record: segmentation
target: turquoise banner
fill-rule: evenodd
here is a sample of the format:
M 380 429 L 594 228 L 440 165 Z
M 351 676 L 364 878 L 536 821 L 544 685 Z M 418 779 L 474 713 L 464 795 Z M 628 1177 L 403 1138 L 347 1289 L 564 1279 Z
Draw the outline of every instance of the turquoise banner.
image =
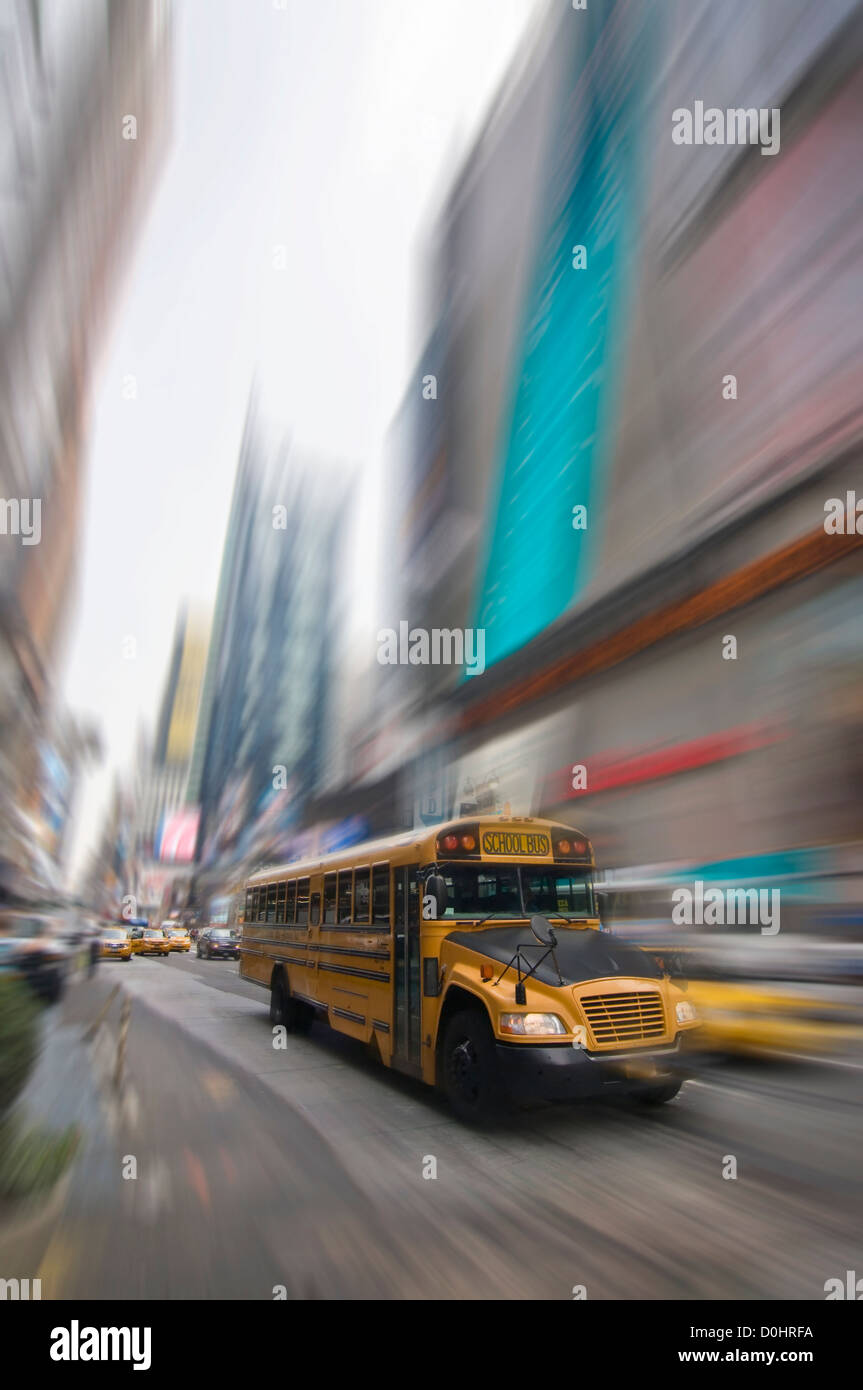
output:
M 656 7 L 605 4 L 567 13 L 560 33 L 569 50 L 556 130 L 552 136 L 545 184 L 547 216 L 533 275 L 510 393 L 511 415 L 504 428 L 488 544 L 475 605 L 474 626 L 485 627 L 487 666 L 521 647 L 564 613 L 588 585 L 596 561 L 604 506 L 603 486 L 612 455 L 616 415 L 623 387 L 629 310 L 638 245 L 641 197 L 650 151 L 644 96 L 656 49 Z M 587 507 L 587 529 L 573 528 L 573 507 Z M 574 269 L 577 246 L 585 247 L 586 267 Z

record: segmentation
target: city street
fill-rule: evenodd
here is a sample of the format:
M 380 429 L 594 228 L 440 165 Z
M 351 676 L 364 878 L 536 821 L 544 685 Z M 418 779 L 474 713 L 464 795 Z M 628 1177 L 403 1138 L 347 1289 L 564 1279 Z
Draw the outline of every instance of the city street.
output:
M 45 1015 L 45 1053 L 25 1099 L 55 1125 L 75 1119 L 84 1140 L 49 1221 L 0 1231 L 3 1266 L 38 1270 L 45 1298 L 246 1298 L 469 1298 L 573 1298 L 579 1285 L 589 1299 L 824 1299 L 824 1281 L 860 1266 L 860 1058 L 846 1057 L 824 1066 L 744 1064 L 699 1076 L 662 1110 L 643 1112 L 605 1104 L 520 1111 L 493 1133 L 477 1133 L 457 1125 L 438 1095 L 372 1062 L 362 1047 L 316 1023 L 308 1037 L 289 1037 L 286 1051 L 273 1049 L 265 992 L 238 980 L 236 963 L 199 961 L 192 955 L 101 966 L 95 979 L 73 983 L 64 1003 Z M 124 1078 L 113 1084 L 121 999 L 118 991 L 94 1038 L 83 1038 L 117 984 L 132 1000 Z M 737 1160 L 737 1180 L 723 1179 L 730 1155 Z
M 11 1346 L 33 1348 L 34 1363 L 112 1362 L 231 1375 L 219 1335 L 192 1339 L 193 1302 L 245 1302 L 237 1355 L 267 1375 L 289 1375 L 277 1301 L 589 1302 L 603 1307 L 575 1327 L 637 1376 L 691 1360 L 827 1363 L 845 1353 L 832 1301 L 863 1301 L 863 311 L 863 0 L 262 0 L 32 0 L 3 7 L 0 286 L 0 1300 L 26 1305 Z

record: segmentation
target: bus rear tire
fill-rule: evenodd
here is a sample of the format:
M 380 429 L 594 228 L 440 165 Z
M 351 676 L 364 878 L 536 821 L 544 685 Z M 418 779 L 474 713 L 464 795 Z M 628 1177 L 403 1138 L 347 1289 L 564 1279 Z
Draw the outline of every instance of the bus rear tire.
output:
M 283 1026 L 288 1033 L 305 1034 L 309 1031 L 313 1018 L 313 1010 L 301 1001 L 292 998 L 285 973 L 281 969 L 272 978 L 269 1015 L 271 1024 Z
M 458 1118 L 468 1123 L 482 1125 L 497 1119 L 503 1109 L 505 1094 L 499 1071 L 493 1035 L 486 1016 L 479 1009 L 467 1009 L 454 1014 L 446 1024 L 441 1052 L 441 1070 L 442 1086 L 451 1107 Z

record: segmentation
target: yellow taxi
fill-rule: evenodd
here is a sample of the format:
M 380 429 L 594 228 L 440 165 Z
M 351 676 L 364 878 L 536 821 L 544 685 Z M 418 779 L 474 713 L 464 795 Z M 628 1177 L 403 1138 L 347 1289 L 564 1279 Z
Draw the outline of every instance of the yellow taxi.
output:
M 169 941 L 165 933 L 159 928 L 141 928 L 139 936 L 133 938 L 132 946 L 136 954 L 168 956 L 171 949 Z
M 863 1041 L 863 1024 L 858 1005 L 848 1005 L 847 992 L 807 978 L 792 978 L 788 960 L 766 959 L 761 938 L 743 942 L 716 937 L 707 947 L 677 948 L 661 953 L 668 964 L 687 978 L 687 995 L 700 1016 L 701 1026 L 693 1045 L 701 1051 L 728 1055 L 753 1056 L 832 1053 Z
M 824 998 L 816 988 L 804 989 L 781 982 L 696 979 L 689 981 L 689 993 L 704 1023 L 697 1043 L 705 1050 L 742 1055 L 808 1053 L 826 1054 L 860 1041 L 863 1032 L 860 1025 L 841 1004 Z
M 188 953 L 191 948 L 191 939 L 187 928 L 172 922 L 162 924 L 162 929 L 168 938 L 170 950 Z
M 110 959 L 129 960 L 132 956 L 132 941 L 127 931 L 120 927 L 103 927 L 99 935 L 99 954 L 102 959 Z

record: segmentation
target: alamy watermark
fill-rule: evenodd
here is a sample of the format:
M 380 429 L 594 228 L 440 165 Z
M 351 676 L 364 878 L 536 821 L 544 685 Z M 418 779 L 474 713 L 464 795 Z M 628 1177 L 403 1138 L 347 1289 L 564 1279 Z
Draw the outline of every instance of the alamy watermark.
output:
M 829 498 L 824 505 L 825 516 L 824 523 L 824 531 L 828 534 L 851 535 L 858 534 L 863 535 L 863 496 L 858 500 L 855 490 L 848 490 L 843 498 Z
M 833 1277 L 826 1280 L 824 1284 L 824 1289 L 827 1301 L 844 1300 L 863 1301 L 863 1278 L 858 1278 L 855 1271 L 846 1270 L 844 1280 L 839 1277 Z
M 761 925 L 761 935 L 776 935 L 780 929 L 780 889 L 706 888 L 703 881 L 695 881 L 692 891 L 686 887 L 676 888 L 672 894 L 673 907 L 671 917 L 674 925 Z
M 411 628 L 407 620 L 401 620 L 397 630 L 393 628 L 380 629 L 377 634 L 378 649 L 377 658 L 379 664 L 424 665 L 463 665 L 468 676 L 480 675 L 485 670 L 485 629 L 435 629 Z
M 6 499 L 0 498 L 0 535 L 20 535 L 23 545 L 38 545 L 41 540 L 41 498 Z
M 30 1279 L 26 1278 L 0 1278 L 0 1300 L 26 1301 L 31 1300 L 41 1300 L 41 1278 Z
M 703 101 L 697 100 L 691 111 L 687 108 L 676 108 L 672 114 L 672 141 L 678 145 L 761 145 L 761 155 L 776 155 L 780 148 L 780 108 L 706 108 Z
M 151 1364 L 151 1331 L 149 1327 L 81 1326 L 78 1320 L 72 1320 L 70 1327 L 56 1326 L 51 1333 L 50 1358 L 55 1361 L 118 1361 L 132 1362 L 134 1371 L 149 1369 Z

